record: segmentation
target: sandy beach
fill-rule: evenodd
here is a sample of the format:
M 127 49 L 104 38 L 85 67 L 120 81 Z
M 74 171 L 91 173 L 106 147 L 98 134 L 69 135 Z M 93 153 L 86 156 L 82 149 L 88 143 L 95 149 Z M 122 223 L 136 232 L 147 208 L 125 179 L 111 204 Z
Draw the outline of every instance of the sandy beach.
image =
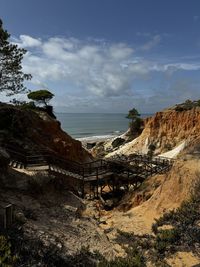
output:
M 119 136 L 117 135 L 103 135 L 101 136 L 94 136 L 81 138 L 77 138 L 77 140 L 81 141 L 82 145 L 84 146 L 88 143 L 94 143 L 104 141 L 113 139 Z

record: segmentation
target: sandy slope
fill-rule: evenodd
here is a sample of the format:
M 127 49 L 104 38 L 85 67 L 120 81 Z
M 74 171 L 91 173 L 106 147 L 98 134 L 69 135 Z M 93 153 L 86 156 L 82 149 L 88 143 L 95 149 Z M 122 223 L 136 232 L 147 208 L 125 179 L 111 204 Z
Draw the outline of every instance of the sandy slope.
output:
M 142 203 L 138 206 L 132 208 L 126 212 L 122 212 L 118 210 L 113 211 L 112 213 L 107 213 L 106 220 L 108 224 L 107 227 L 113 227 L 118 228 L 124 231 L 137 233 L 138 234 L 151 233 L 151 226 L 155 218 L 158 218 L 166 211 L 174 209 L 180 206 L 180 204 L 190 196 L 190 192 L 193 181 L 197 178 L 198 173 L 200 169 L 200 160 L 196 160 L 191 160 L 185 161 L 181 160 L 176 162 L 174 166 L 169 173 L 161 176 L 162 182 L 160 186 L 154 191 L 152 196 L 146 201 Z M 131 201 L 134 201 L 134 199 L 129 199 L 129 206 Z

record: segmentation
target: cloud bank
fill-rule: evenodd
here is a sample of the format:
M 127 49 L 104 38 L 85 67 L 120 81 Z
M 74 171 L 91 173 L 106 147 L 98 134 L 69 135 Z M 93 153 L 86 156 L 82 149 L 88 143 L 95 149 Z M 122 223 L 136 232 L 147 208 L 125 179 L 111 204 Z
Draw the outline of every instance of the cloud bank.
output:
M 165 78 L 179 71 L 196 71 L 200 70 L 200 63 L 174 62 L 159 62 L 159 60 L 149 60 L 137 55 L 137 51 L 147 53 L 156 47 L 161 41 L 161 35 L 150 36 L 147 42 L 138 47 L 133 47 L 125 43 L 108 43 L 103 40 L 99 41 L 95 40 L 88 40 L 84 41 L 74 38 L 53 37 L 46 39 L 36 38 L 26 35 L 19 35 L 21 36 L 13 41 L 20 46 L 27 49 L 28 51 L 24 58 L 23 67 L 24 71 L 33 75 L 32 84 L 39 86 L 48 86 L 52 83 L 54 84 L 59 83 L 72 85 L 72 89 L 67 90 L 66 102 L 71 102 L 67 106 L 77 105 L 77 102 L 87 105 L 94 100 L 103 99 L 105 103 L 109 103 L 105 98 L 110 98 L 110 104 L 114 103 L 116 98 L 116 103 L 120 104 L 120 96 L 124 105 L 131 105 L 130 100 L 131 97 L 137 100 L 137 103 L 148 102 L 147 96 L 150 94 L 146 91 L 146 96 L 135 90 L 138 80 L 143 81 L 151 80 L 153 75 L 161 75 Z M 163 95 L 161 87 L 159 93 L 156 88 L 150 97 Z M 61 95 L 65 96 L 65 88 L 63 88 Z M 61 104 L 57 101 L 57 105 Z M 76 96 L 76 91 L 79 92 Z

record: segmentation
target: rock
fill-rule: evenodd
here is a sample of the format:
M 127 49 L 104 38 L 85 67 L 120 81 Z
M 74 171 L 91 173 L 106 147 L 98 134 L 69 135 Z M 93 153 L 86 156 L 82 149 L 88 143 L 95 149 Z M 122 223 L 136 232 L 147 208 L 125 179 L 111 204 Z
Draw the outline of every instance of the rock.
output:
M 125 141 L 126 140 L 120 137 L 117 138 L 115 138 L 112 143 L 112 147 L 114 148 L 118 147 L 124 143 Z
M 105 203 L 105 209 L 112 209 L 114 204 L 114 203 L 113 199 L 108 199 L 110 200 L 106 200 Z
M 92 149 L 96 144 L 96 142 L 91 142 L 93 143 L 87 143 L 86 145 L 87 149 Z
M 73 207 L 79 208 L 82 207 L 82 209 L 85 209 L 85 204 L 83 200 L 83 199 L 80 198 L 72 192 L 70 191 L 68 191 L 67 194 L 67 201 L 69 201 L 70 205 Z
M 60 250 L 62 248 L 62 244 L 60 243 L 58 243 L 57 246 Z
M 70 191 L 68 191 L 67 194 L 67 200 L 70 204 L 71 210 L 75 212 L 77 216 L 81 216 L 83 212 L 86 208 L 86 206 L 82 199 L 77 196 Z
M 16 214 L 15 212 L 15 217 L 16 221 L 20 222 L 21 223 L 26 223 L 27 219 L 22 212 L 17 212 Z

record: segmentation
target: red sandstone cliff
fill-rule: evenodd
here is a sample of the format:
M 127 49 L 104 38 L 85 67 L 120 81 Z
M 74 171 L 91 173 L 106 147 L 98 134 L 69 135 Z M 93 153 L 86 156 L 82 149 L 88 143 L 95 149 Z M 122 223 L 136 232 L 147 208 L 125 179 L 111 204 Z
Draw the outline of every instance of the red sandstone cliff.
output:
M 180 144 L 181 142 L 186 141 L 188 142 L 198 138 L 200 130 L 200 108 L 192 108 L 194 109 L 179 112 L 174 110 L 168 110 L 163 112 L 159 112 L 145 122 L 145 128 L 140 138 L 143 139 L 148 138 L 147 145 L 154 143 L 158 151 L 161 152 L 170 148 L 172 148 Z
M 174 109 L 170 109 L 158 112 L 153 116 L 144 120 L 144 129 L 140 136 L 136 138 L 130 142 L 119 148 L 118 152 L 112 152 L 115 153 L 121 153 L 128 154 L 138 151 L 143 153 L 147 153 L 150 144 L 154 144 L 156 147 L 155 154 L 163 153 L 173 149 L 179 145 L 183 144 L 187 146 L 199 138 L 200 126 L 200 107 L 195 107 L 190 110 L 181 111 L 177 111 Z
M 11 105 L 0 105 L 0 128 L 1 138 L 3 142 L 17 146 L 26 149 L 26 150 L 34 153 L 39 151 L 45 149 L 58 153 L 62 156 L 68 159 L 77 161 L 82 162 L 89 161 L 91 157 L 89 153 L 82 147 L 81 142 L 74 139 L 66 133 L 61 129 L 60 122 L 50 117 L 47 113 L 43 112 L 38 112 L 30 110 L 24 110 L 20 108 L 15 107 Z

